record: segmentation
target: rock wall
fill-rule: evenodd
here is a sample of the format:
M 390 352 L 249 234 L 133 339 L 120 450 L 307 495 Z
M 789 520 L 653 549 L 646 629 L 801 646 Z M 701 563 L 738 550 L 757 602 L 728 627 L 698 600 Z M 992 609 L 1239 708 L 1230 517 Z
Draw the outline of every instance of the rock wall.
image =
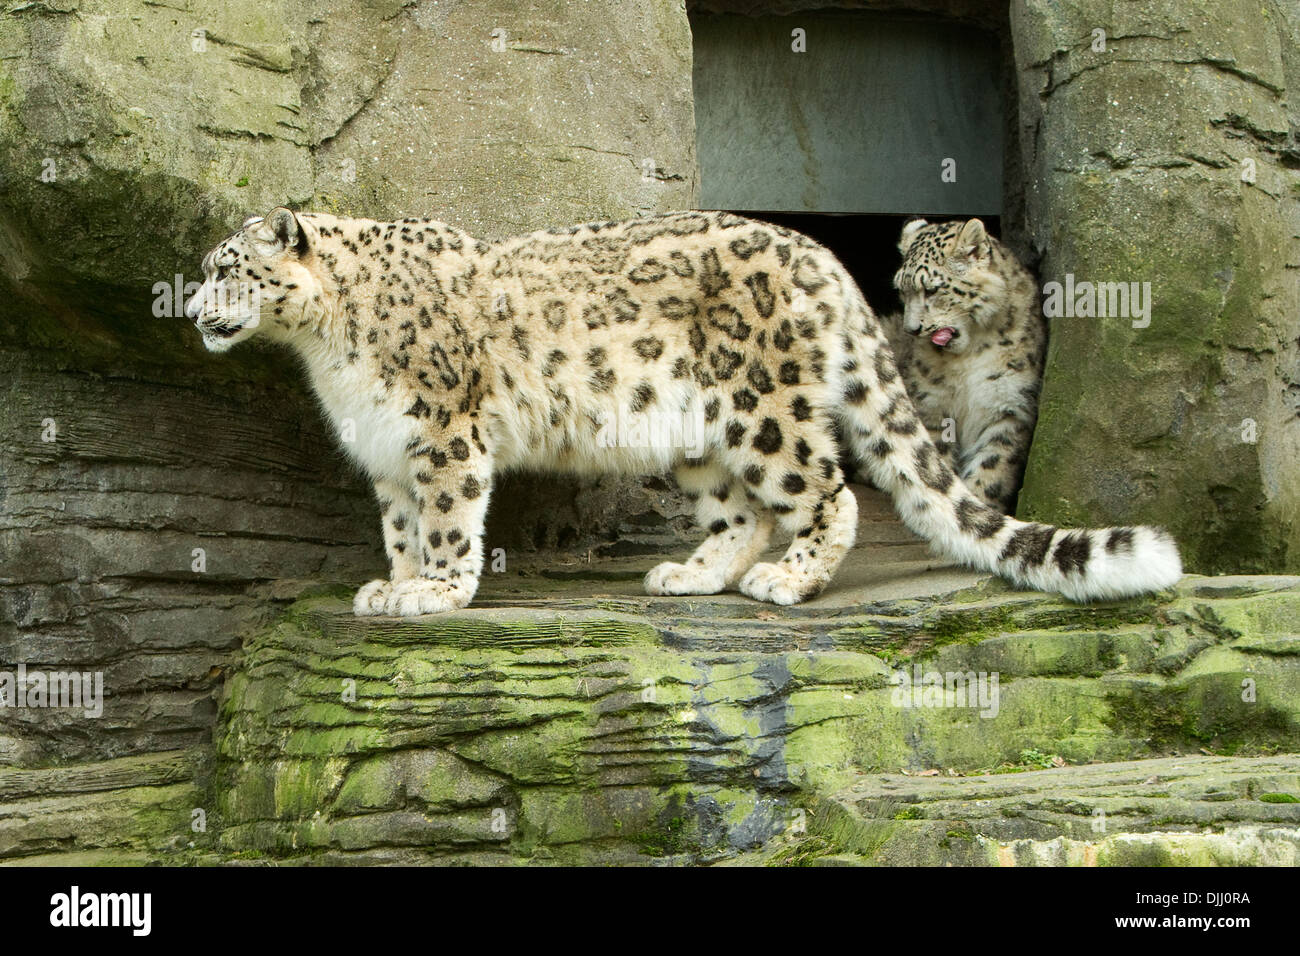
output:
M 1021 499 L 1021 515 L 1068 523 L 1160 522 L 1175 531 L 1190 567 L 1204 572 L 1300 568 L 1300 162 L 1300 11 L 1293 2 L 1245 4 L 1183 0 L 1118 5 L 1104 0 L 1029 0 L 1012 4 L 1012 28 L 1020 87 L 1021 137 L 1030 241 L 1042 257 L 1041 281 L 1150 282 L 1150 318 L 1069 318 L 1054 319 L 1040 417 Z
M 58 711 L 8 711 L 0 736 L 0 763 L 31 765 L 57 760 L 113 757 L 210 741 L 215 692 L 246 628 L 263 621 L 296 580 L 360 582 L 383 568 L 376 513 L 365 485 L 344 465 L 288 355 L 250 348 L 219 360 L 203 352 L 196 336 L 154 284 L 197 279 L 200 255 L 245 218 L 282 203 L 369 216 L 435 215 L 485 237 L 565 222 L 692 206 L 695 184 L 690 35 L 684 9 L 669 0 L 631 6 L 613 1 L 519 7 L 509 2 L 239 0 L 184 10 L 140 0 L 49 0 L 7 5 L 0 15 L 0 653 L 0 666 L 104 671 L 108 702 L 102 719 L 63 718 Z M 512 553 L 541 546 L 625 551 L 674 537 L 682 523 L 675 498 L 662 482 L 605 481 L 589 486 L 547 477 L 506 482 L 488 539 Z

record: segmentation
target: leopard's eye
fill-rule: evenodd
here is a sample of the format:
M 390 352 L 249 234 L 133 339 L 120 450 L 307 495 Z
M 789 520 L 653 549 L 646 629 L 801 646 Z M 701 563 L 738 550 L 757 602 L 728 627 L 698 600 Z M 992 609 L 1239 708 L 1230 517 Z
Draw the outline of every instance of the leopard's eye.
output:
M 217 266 L 216 277 L 219 280 L 223 280 L 229 276 L 232 267 L 231 264 L 222 264 Z

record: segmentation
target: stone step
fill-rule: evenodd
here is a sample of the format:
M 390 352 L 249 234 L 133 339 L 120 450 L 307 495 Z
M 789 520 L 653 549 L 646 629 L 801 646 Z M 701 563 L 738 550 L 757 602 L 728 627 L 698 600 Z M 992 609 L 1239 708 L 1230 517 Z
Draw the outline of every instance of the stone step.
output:
M 682 802 L 674 816 L 653 816 L 633 788 L 614 788 L 573 801 L 566 809 L 580 816 L 602 802 L 629 830 L 610 840 L 565 841 L 564 810 L 553 817 L 552 839 L 526 848 L 506 839 L 495 848 L 475 844 L 472 834 L 492 834 L 492 817 L 463 808 L 455 813 L 426 806 L 359 814 L 347 825 L 320 825 L 331 839 L 281 853 L 223 848 L 220 832 L 193 832 L 193 807 L 210 806 L 212 795 L 195 781 L 204 759 L 193 751 L 35 771 L 0 772 L 7 800 L 0 818 L 0 864 L 13 865 L 235 864 L 245 862 L 384 864 L 441 863 L 512 866 L 524 863 L 663 864 L 704 863 L 769 866 L 942 865 L 985 866 L 1292 866 L 1300 864 L 1300 755 L 1245 757 L 1189 756 L 966 776 L 864 773 L 833 794 L 787 793 L 771 799 L 768 816 L 782 830 L 750 849 L 709 828 L 710 813 L 728 808 L 702 797 Z M 456 771 L 445 758 L 408 750 L 401 767 L 405 781 Z M 391 793 L 397 780 L 369 773 L 340 802 L 358 807 L 371 795 Z
M 194 836 L 192 811 L 207 807 L 206 792 L 200 781 L 204 756 L 196 750 L 127 757 L 93 763 L 34 769 L 0 768 L 0 863 L 71 866 L 144 864 L 188 845 Z
M 813 803 L 792 829 L 757 852 L 733 857 L 731 864 L 799 865 L 1130 866 L 1294 866 L 1300 863 L 1300 755 L 1245 758 L 1189 756 L 967 777 L 866 774 L 846 788 Z

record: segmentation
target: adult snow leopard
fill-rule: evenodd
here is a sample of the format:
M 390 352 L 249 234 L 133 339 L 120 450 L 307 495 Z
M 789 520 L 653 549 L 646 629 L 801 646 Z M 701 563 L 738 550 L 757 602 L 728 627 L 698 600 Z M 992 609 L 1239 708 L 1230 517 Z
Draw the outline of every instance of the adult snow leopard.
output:
M 506 469 L 543 468 L 588 472 L 672 470 L 709 535 L 685 563 L 660 563 L 644 579 L 651 594 L 710 594 L 734 585 L 751 598 L 790 606 L 824 589 L 855 539 L 856 504 L 837 464 L 834 418 L 909 527 L 947 557 L 1079 600 L 1132 595 L 1171 585 L 1181 576 L 1177 547 L 1165 532 L 1147 527 L 1071 530 L 1016 521 L 981 503 L 944 462 L 912 408 L 882 332 L 856 285 L 832 254 L 803 235 L 726 213 L 685 211 L 620 222 L 596 222 L 485 243 L 437 220 L 379 222 L 278 209 L 248 221 L 204 258 L 205 281 L 186 307 L 210 350 L 220 352 L 255 334 L 290 345 L 299 355 L 333 425 L 356 435 L 343 446 L 375 483 L 392 573 L 359 589 L 353 606 L 358 614 L 415 615 L 463 607 L 472 600 L 481 573 L 484 518 L 494 475 Z M 601 441 L 611 415 L 688 415 L 698 409 L 703 456 L 689 459 L 680 444 Z M 794 537 L 783 558 L 773 563 L 756 563 L 776 525 Z
M 989 506 L 1011 514 L 1019 489 L 1035 423 L 1046 348 L 1046 330 L 1032 276 L 1005 246 L 988 234 L 981 219 L 933 224 L 917 219 L 904 226 L 898 247 L 904 259 L 893 280 L 903 300 L 904 314 L 881 320 L 911 400 L 940 453 L 968 487 Z

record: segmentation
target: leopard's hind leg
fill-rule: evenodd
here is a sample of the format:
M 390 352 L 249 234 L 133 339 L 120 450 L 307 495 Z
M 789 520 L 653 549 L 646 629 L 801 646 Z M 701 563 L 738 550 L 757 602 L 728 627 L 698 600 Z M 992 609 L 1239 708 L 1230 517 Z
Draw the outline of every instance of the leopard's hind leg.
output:
M 685 563 L 665 562 L 652 569 L 645 577 L 645 587 L 648 593 L 657 595 L 716 594 L 733 585 L 767 547 L 773 528 L 772 516 L 748 499 L 743 486 L 722 468 L 713 464 L 689 462 L 675 468 L 675 475 L 682 490 L 695 500 L 695 515 L 698 523 L 709 530 L 709 536 Z
M 731 454 L 729 465 L 740 474 L 750 494 L 762 505 L 774 512 L 782 528 L 794 536 L 780 562 L 755 564 L 740 580 L 739 591 L 755 599 L 783 605 L 795 604 L 813 597 L 826 587 L 855 542 L 858 506 L 838 464 L 838 447 L 828 416 L 816 409 L 803 420 L 787 421 L 783 426 L 771 417 L 762 420 Z

